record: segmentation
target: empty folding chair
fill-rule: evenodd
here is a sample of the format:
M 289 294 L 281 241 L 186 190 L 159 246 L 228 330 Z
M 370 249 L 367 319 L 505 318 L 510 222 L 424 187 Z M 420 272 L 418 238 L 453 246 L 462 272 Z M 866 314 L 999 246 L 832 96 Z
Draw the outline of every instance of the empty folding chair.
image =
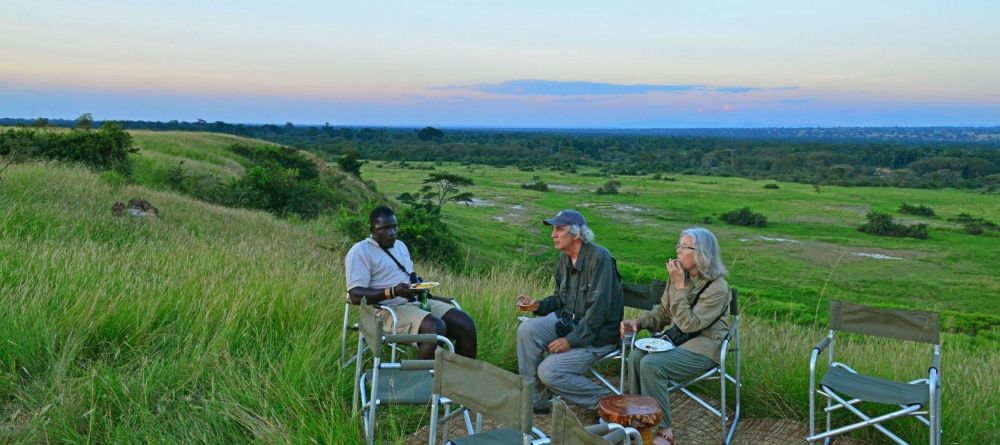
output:
M 591 374 L 616 395 L 622 395 L 624 385 L 626 361 L 622 352 L 627 349 L 627 345 L 623 343 L 622 347 L 605 354 L 596 361 L 588 370 Z M 654 305 L 658 304 L 666 288 L 665 282 L 654 280 L 649 285 L 631 284 L 623 284 L 624 307 L 642 310 L 650 310 Z M 605 376 L 596 369 L 600 363 L 619 359 L 620 375 L 617 385 L 613 383 Z M 629 341 L 632 337 L 627 337 L 625 341 Z
M 832 300 L 830 307 L 830 333 L 813 348 L 810 358 L 809 427 L 808 442 L 823 440 L 826 444 L 834 436 L 861 428 L 872 426 L 898 444 L 908 443 L 880 424 L 891 419 L 909 416 L 914 417 L 929 428 L 929 444 L 940 445 L 941 436 L 940 329 L 939 314 L 925 311 L 880 309 Z M 901 382 L 860 374 L 846 364 L 834 360 L 834 338 L 838 331 L 932 344 L 932 354 L 927 377 L 907 382 Z M 866 402 L 898 406 L 899 410 L 873 417 L 861 411 L 856 405 Z M 815 427 L 816 394 L 826 397 L 826 430 L 817 434 Z M 861 420 L 855 423 L 835 428 L 832 424 L 832 413 L 840 408 L 849 411 Z M 817 387 L 816 378 L 816 364 L 819 354 L 827 348 L 829 368 Z
M 539 444 L 547 436 L 532 425 L 532 380 L 510 372 L 485 362 L 464 357 L 442 349 L 437 349 L 434 362 L 433 394 L 429 439 L 430 445 L 436 445 L 439 424 L 443 426 L 443 442 L 457 445 L 478 444 Z M 471 435 L 448 440 L 448 421 L 460 413 L 465 414 L 469 411 L 476 412 L 476 424 L 472 426 L 470 417 L 465 416 L 466 428 Z M 481 428 L 483 414 L 498 421 L 506 427 L 483 432 Z M 445 416 L 439 416 L 439 405 L 445 405 Z M 452 404 L 461 405 L 452 412 Z
M 360 406 L 366 442 L 373 445 L 377 419 L 376 415 L 379 407 L 389 405 L 426 405 L 432 400 L 432 392 L 434 360 L 402 360 L 398 362 L 382 362 L 382 353 L 385 345 L 391 343 L 409 344 L 414 343 L 442 343 L 450 350 L 454 350 L 452 343 L 445 337 L 432 334 L 402 335 L 385 334 L 382 328 L 384 315 L 378 313 L 374 306 L 362 304 L 358 338 L 352 412 L 357 415 Z M 371 352 L 372 362 L 371 367 L 362 369 L 366 349 Z
M 582 425 L 577 417 L 562 400 L 555 400 L 553 404 L 553 415 L 549 441 L 542 440 L 541 443 L 549 443 L 553 445 L 600 445 L 611 444 L 642 445 L 641 433 L 634 428 L 612 423 L 603 423 L 586 427 Z

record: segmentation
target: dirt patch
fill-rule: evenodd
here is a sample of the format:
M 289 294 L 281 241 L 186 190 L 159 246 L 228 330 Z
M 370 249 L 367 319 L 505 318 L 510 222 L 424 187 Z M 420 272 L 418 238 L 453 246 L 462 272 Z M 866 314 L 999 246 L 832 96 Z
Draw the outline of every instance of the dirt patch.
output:
M 674 393 L 670 397 L 672 419 L 677 443 L 689 445 L 714 444 L 721 442 L 721 425 L 719 420 L 690 398 L 682 394 Z M 738 421 L 733 444 L 780 445 L 803 442 L 809 430 L 806 424 L 784 419 L 749 419 L 745 418 Z M 583 425 L 590 425 L 598 423 L 598 415 L 596 411 L 570 406 Z M 405 444 L 428 444 L 429 427 L 423 427 L 406 438 Z M 449 427 L 449 438 L 461 437 L 467 434 L 464 423 L 459 417 L 451 421 Z M 533 426 L 547 433 L 551 431 L 551 415 L 534 415 Z M 840 437 L 831 442 L 836 445 L 865 445 L 866 443 L 855 439 Z M 503 426 L 496 420 L 483 417 L 483 432 Z M 706 397 L 706 401 L 717 406 L 718 402 Z
M 576 192 L 580 190 L 578 187 L 556 184 L 549 184 L 548 187 L 552 190 L 559 192 Z

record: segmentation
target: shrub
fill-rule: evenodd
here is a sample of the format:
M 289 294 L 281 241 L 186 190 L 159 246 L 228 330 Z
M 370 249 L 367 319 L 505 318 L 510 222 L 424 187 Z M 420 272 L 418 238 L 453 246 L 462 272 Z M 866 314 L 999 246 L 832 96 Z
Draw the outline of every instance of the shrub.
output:
M 531 183 L 523 184 L 522 183 L 520 187 L 523 189 L 540 191 L 541 192 L 547 192 L 549 188 L 547 184 L 536 175 L 534 178 L 535 181 Z
M 759 213 L 755 213 L 748 207 L 744 207 L 744 208 L 720 214 L 720 219 L 729 224 L 736 225 L 756 227 L 767 227 L 767 219 L 765 215 Z
M 398 238 L 406 243 L 415 261 L 428 261 L 451 270 L 460 270 L 465 264 L 459 245 L 447 224 L 441 220 L 440 215 L 418 205 L 408 205 L 396 212 L 399 223 L 399 231 Z M 377 206 L 386 204 L 379 202 L 370 202 L 360 208 L 364 210 L 360 212 L 355 209 L 342 209 L 336 214 L 334 222 L 338 230 L 346 235 L 352 243 L 365 238 L 369 235 L 367 215 Z
M 662 174 L 660 173 L 657 173 L 653 174 L 651 179 L 656 180 L 661 180 L 662 178 Z
M 74 131 L 59 133 L 38 132 L 25 129 L 12 129 L 0 134 L 0 155 L 6 156 L 12 153 L 24 159 L 42 158 L 81 163 L 94 168 L 105 170 L 115 170 L 127 177 L 131 175 L 131 165 L 128 158 L 128 154 L 137 152 L 130 134 L 117 123 L 106 121 L 98 131 Z
M 616 180 L 609 180 L 602 186 L 596 190 L 596 193 L 601 195 L 610 194 L 618 194 L 621 183 Z
M 968 224 L 964 225 L 964 229 L 965 233 L 973 235 L 980 235 L 984 233 L 984 229 L 981 225 L 972 223 L 974 224 Z
M 912 205 L 905 203 L 901 203 L 898 210 L 902 214 L 907 214 L 914 215 L 931 217 L 935 216 L 935 212 L 929 207 L 924 205 Z
M 779 187 L 778 185 L 773 183 L 768 183 L 770 184 L 766 184 L 762 187 L 765 189 L 779 189 Z
M 991 221 L 981 217 L 975 217 L 967 213 L 963 212 L 955 218 L 949 218 L 950 221 L 956 222 L 964 225 L 966 233 L 975 234 L 983 234 L 986 230 L 995 231 L 1000 231 L 1000 226 Z M 978 226 L 978 231 L 978 233 L 974 233 L 977 229 L 975 228 L 971 228 L 968 226 Z
M 927 239 L 929 235 L 927 225 L 921 223 L 908 226 L 896 223 L 890 215 L 884 212 L 872 211 L 866 215 L 867 222 L 858 227 L 859 231 L 879 236 L 904 237 L 911 237 L 919 239 Z

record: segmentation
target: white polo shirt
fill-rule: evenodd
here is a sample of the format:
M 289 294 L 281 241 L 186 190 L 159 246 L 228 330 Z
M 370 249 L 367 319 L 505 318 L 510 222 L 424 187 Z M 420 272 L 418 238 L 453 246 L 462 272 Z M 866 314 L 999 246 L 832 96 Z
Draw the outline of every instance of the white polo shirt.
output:
M 401 271 L 392 258 L 387 255 L 373 238 L 369 237 L 352 246 L 345 257 L 346 284 L 348 290 L 358 287 L 381 288 L 391 287 L 401 283 L 410 283 L 408 273 L 413 271 L 413 264 L 407 247 L 402 241 L 396 240 L 393 247 L 388 249 L 404 268 L 407 272 Z

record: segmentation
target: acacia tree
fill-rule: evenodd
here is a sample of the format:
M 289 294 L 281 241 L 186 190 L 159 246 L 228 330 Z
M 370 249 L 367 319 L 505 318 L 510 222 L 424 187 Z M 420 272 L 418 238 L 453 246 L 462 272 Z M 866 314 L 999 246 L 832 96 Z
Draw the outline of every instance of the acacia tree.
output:
M 414 194 L 407 192 L 398 196 L 399 201 L 418 207 L 422 207 L 430 212 L 438 214 L 445 203 L 450 202 L 471 202 L 473 196 L 472 192 L 462 192 L 460 187 L 474 185 L 473 181 L 469 178 L 451 173 L 432 173 L 423 182 L 424 186 Z
M 90 130 L 93 123 L 93 119 L 91 113 L 82 113 L 76 120 L 76 128 L 84 130 Z

